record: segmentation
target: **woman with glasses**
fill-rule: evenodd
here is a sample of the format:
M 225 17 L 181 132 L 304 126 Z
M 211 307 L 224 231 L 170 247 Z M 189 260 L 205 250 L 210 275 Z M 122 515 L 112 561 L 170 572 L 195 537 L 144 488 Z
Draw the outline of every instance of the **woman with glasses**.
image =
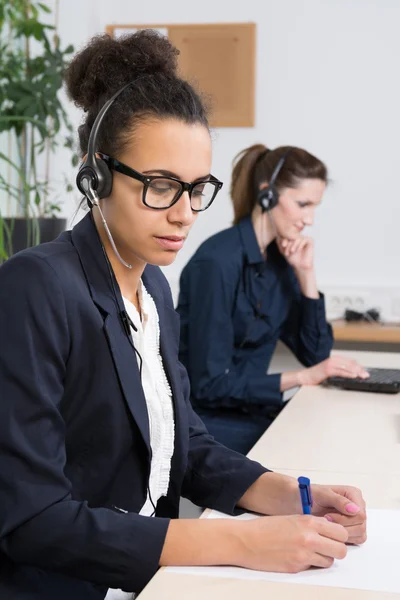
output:
M 231 193 L 234 211 L 234 226 L 217 234 L 203 243 L 184 269 L 181 276 L 178 310 L 181 317 L 181 334 L 180 357 L 189 374 L 193 405 L 212 435 L 223 444 L 246 455 L 283 407 L 282 393 L 299 385 L 318 385 L 330 376 L 368 377 L 363 368 L 351 359 L 335 356 L 329 358 L 333 343 L 332 330 L 325 317 L 324 296 L 318 292 L 314 266 L 314 246 L 312 238 L 302 235 L 304 228 L 313 224 L 315 211 L 320 203 L 328 180 L 326 167 L 320 160 L 305 150 L 294 147 L 281 147 L 271 150 L 260 144 L 242 151 L 236 159 L 232 175 Z M 278 340 L 282 340 L 306 368 L 268 375 L 269 365 Z
M 66 76 L 69 95 L 86 112 L 79 133 L 83 162 L 76 181 L 92 210 L 70 231 L 63 233 L 57 240 L 19 253 L 0 267 L 0 507 L 0 597 L 9 600 L 90 600 L 131 598 L 146 585 L 160 565 L 198 565 L 231 564 L 264 570 L 289 571 L 328 566 L 346 554 L 345 542 L 363 543 L 365 536 L 365 506 L 359 489 L 313 485 L 314 516 L 302 516 L 297 481 L 272 472 L 215 442 L 190 406 L 188 378 L 178 359 L 179 324 L 167 282 L 158 267 L 173 262 L 198 214 L 210 206 L 222 184 L 211 175 L 211 142 L 205 109 L 197 93 L 176 74 L 176 49 L 154 32 L 144 31 L 117 40 L 98 35 L 73 60 Z M 254 521 L 177 519 L 181 494 L 201 506 L 209 506 L 231 514 L 240 509 L 277 516 Z

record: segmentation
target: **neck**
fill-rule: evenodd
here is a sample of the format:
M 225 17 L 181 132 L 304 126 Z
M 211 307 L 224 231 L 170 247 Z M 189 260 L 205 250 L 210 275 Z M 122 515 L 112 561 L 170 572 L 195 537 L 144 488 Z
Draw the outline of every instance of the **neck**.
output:
M 144 270 L 146 264 L 134 257 L 130 256 L 127 262 L 133 266 L 130 269 L 122 264 L 117 257 L 110 243 L 99 214 L 98 210 L 94 207 L 93 212 L 93 218 L 102 243 L 113 270 L 116 279 L 122 295 L 135 305 L 139 312 L 140 309 L 138 298 L 138 290 L 139 282 Z M 123 255 L 118 247 L 118 251 Z M 115 238 L 113 242 L 117 243 Z
M 270 214 L 262 211 L 261 207 L 258 206 L 253 209 L 252 216 L 252 222 L 258 244 L 263 255 L 266 256 L 266 249 L 269 244 L 277 237 L 277 232 Z

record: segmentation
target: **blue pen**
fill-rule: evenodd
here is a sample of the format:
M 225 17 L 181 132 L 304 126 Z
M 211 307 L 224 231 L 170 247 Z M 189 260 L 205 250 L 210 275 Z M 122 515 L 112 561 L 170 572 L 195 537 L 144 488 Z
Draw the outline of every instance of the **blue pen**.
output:
M 300 494 L 302 506 L 303 514 L 311 514 L 312 502 L 312 498 L 310 484 L 310 479 L 306 477 L 299 477 L 298 480 Z

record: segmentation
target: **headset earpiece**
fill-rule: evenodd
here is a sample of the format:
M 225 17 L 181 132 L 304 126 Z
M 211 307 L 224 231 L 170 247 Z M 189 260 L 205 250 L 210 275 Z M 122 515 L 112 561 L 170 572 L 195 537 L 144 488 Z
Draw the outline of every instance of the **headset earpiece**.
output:
M 99 199 L 104 198 L 110 195 L 112 190 L 112 181 L 113 183 L 112 173 L 105 161 L 101 158 L 92 155 L 88 155 L 85 161 L 80 168 L 76 178 L 76 182 L 79 189 L 86 196 L 89 189 L 95 191 Z
M 268 185 L 264 188 L 259 190 L 257 194 L 257 201 L 263 212 L 271 210 L 276 207 L 279 201 L 279 194 L 275 186 L 275 183 L 280 172 L 283 166 L 290 151 L 289 148 L 279 160 L 273 172 Z M 265 155 L 270 150 L 267 150 L 261 154 L 256 163 L 263 159 Z
M 278 204 L 279 196 L 275 187 L 269 184 L 266 188 L 259 190 L 258 194 L 258 198 L 257 200 L 263 211 L 268 211 L 274 208 Z

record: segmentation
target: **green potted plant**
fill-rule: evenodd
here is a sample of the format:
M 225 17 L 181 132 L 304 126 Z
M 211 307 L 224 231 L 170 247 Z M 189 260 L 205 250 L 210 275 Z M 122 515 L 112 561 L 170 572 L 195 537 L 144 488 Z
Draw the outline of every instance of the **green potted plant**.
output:
M 73 149 L 72 127 L 58 96 L 63 84 L 63 76 L 68 63 L 68 57 L 73 51 L 72 45 L 62 50 L 54 26 L 42 22 L 43 14 L 51 12 L 49 7 L 43 3 L 26 0 L 0 0 L 0 263 L 15 252 L 43 241 L 54 239 L 66 226 L 66 220 L 59 218 L 60 204 L 51 197 L 53 190 L 49 180 L 50 158 L 61 145 L 70 149 L 73 165 L 77 164 L 78 158 Z M 71 191 L 73 186 L 66 184 L 67 191 Z

